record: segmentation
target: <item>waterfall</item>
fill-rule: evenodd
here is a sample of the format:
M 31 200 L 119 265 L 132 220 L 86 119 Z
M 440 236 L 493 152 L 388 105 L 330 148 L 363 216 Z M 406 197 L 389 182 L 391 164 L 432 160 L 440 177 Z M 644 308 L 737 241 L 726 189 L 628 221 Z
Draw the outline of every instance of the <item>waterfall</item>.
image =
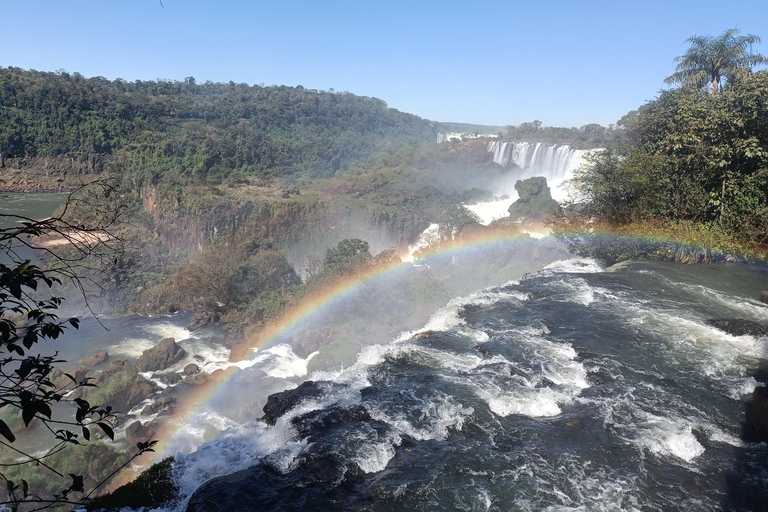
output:
M 522 171 L 516 179 L 523 179 L 534 176 L 545 176 L 551 189 L 553 197 L 559 201 L 566 199 L 567 191 L 562 186 L 564 181 L 572 178 L 574 173 L 584 163 L 584 159 L 587 155 L 596 150 L 582 150 L 574 149 L 569 145 L 554 145 L 542 143 L 489 141 L 487 151 L 493 153 L 493 161 L 507 169 L 513 164 Z

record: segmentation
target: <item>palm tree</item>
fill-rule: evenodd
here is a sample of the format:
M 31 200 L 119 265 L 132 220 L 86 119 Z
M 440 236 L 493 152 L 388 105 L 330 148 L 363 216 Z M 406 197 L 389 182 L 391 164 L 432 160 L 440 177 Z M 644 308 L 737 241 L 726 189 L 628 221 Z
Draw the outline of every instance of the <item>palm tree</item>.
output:
M 678 83 L 688 86 L 703 87 L 711 84 L 711 92 L 714 96 L 717 93 L 723 79 L 730 83 L 734 83 L 750 72 L 752 66 L 768 63 L 768 59 L 761 54 L 752 52 L 752 45 L 760 42 L 760 37 L 750 34 L 741 36 L 738 29 L 731 28 L 716 37 L 708 36 L 692 36 L 685 41 L 691 45 L 685 54 L 676 58 L 677 67 L 675 73 L 665 79 L 666 83 Z

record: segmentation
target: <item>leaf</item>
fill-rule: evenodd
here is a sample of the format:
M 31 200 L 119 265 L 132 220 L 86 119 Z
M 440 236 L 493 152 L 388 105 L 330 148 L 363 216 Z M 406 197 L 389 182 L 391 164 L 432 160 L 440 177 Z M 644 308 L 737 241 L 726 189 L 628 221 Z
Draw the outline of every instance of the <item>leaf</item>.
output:
M 22 418 L 26 426 L 28 427 L 30 423 L 35 416 L 36 412 L 35 406 L 30 402 L 25 402 L 27 403 L 22 402 Z
M 79 319 L 77 318 L 71 318 L 67 320 L 73 328 L 74 327 L 75 329 L 79 329 Z
M 27 481 L 22 479 L 22 487 L 23 497 L 26 498 L 29 494 L 29 486 Z
M 88 428 L 84 426 L 83 425 L 82 430 L 83 436 L 86 441 L 90 441 L 90 432 Z
M 15 436 L 11 430 L 6 423 L 2 420 L 0 420 L 0 434 L 1 434 L 7 439 L 11 442 L 15 442 Z
M 111 426 L 106 423 L 102 422 L 98 422 L 97 424 L 104 432 L 110 439 L 114 441 L 114 432 Z

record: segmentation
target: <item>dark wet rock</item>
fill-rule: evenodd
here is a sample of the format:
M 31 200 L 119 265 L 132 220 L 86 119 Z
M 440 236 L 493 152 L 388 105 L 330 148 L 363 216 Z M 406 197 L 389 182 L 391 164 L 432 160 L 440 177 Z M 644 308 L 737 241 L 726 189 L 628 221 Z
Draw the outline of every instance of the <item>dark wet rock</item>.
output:
M 244 511 L 287 510 L 361 510 L 358 500 L 365 501 L 374 499 L 349 490 L 354 486 L 358 490 L 360 481 L 368 477 L 358 464 L 349 461 L 357 455 L 360 445 L 366 441 L 360 438 L 361 426 L 365 436 L 375 442 L 390 432 L 391 427 L 373 420 L 362 406 L 343 407 L 333 406 L 327 409 L 309 412 L 295 419 L 294 423 L 302 435 L 310 439 L 310 444 L 295 460 L 289 473 L 281 474 L 270 465 L 268 458 L 254 467 L 206 482 L 191 496 L 187 512 L 202 512 L 232 510 Z
M 212 305 L 206 305 L 203 309 L 194 315 L 187 328 L 188 330 L 193 331 L 198 329 L 207 325 L 218 323 L 221 317 L 216 307 Z
M 305 381 L 296 388 L 289 390 L 273 394 L 268 397 L 267 402 L 263 408 L 264 418 L 269 424 L 274 424 L 276 420 L 303 401 L 310 399 L 315 399 L 321 397 L 326 391 L 326 387 L 314 381 Z
M 186 354 L 183 348 L 178 345 L 173 338 L 165 338 L 156 346 L 143 352 L 142 356 L 137 360 L 136 365 L 140 371 L 155 371 L 165 369 L 184 358 Z
M 143 441 L 150 438 L 155 435 L 155 431 L 152 429 L 150 424 L 146 425 L 142 425 L 140 421 L 137 420 L 126 427 L 125 434 L 129 441 Z
M 106 361 L 109 357 L 107 351 L 102 351 L 92 356 L 88 356 L 82 359 L 82 364 L 86 367 L 91 368 Z
M 768 391 L 765 387 L 757 386 L 753 393 L 753 400 L 748 414 L 745 435 L 748 441 L 759 442 L 768 442 Z
M 190 363 L 184 367 L 183 372 L 185 375 L 189 376 L 198 374 L 200 371 L 200 369 L 198 365 L 194 363 Z
M 152 403 L 144 407 L 140 414 L 145 415 L 149 415 L 159 413 L 163 411 L 169 411 L 175 407 L 177 400 L 175 397 L 165 396 L 159 398 Z
M 203 357 L 199 355 L 195 355 L 194 354 L 193 359 L 199 363 L 204 363 L 205 361 L 204 357 Z
M 764 303 L 768 304 L 768 291 L 762 291 L 760 295 L 759 300 Z
M 706 321 L 708 325 L 715 327 L 730 334 L 739 336 L 744 335 L 761 336 L 768 335 L 768 326 L 757 322 L 740 319 L 711 319 Z
M 311 412 L 295 418 L 292 422 L 302 437 L 309 437 L 314 435 L 318 435 L 335 425 L 350 424 L 371 420 L 371 416 L 363 406 L 357 405 L 358 406 L 347 407 L 333 406 L 327 409 Z
M 184 378 L 181 374 L 174 372 L 166 372 L 164 373 L 154 373 L 152 376 L 153 378 L 158 380 L 167 385 L 174 385 L 180 382 Z

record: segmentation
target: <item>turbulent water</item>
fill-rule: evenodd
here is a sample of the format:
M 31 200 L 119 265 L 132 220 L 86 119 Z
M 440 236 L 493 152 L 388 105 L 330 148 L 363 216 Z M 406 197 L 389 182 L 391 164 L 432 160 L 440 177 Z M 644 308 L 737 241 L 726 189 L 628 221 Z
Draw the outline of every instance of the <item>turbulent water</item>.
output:
M 278 418 L 273 427 L 260 419 L 233 426 L 191 454 L 177 456 L 177 478 L 185 497 L 209 479 L 241 470 L 241 481 L 206 485 L 211 499 L 238 500 L 243 510 L 554 510 L 761 510 L 765 508 L 768 448 L 741 440 L 746 404 L 757 382 L 754 376 L 767 352 L 768 338 L 729 335 L 705 324 L 708 318 L 733 317 L 768 323 L 768 307 L 754 299 L 768 284 L 765 270 L 736 266 L 689 267 L 654 263 L 629 263 L 605 269 L 592 260 L 575 259 L 556 263 L 523 279 L 450 301 L 420 331 L 406 333 L 388 344 L 365 347 L 354 365 L 341 371 L 312 373 L 315 393 Z M 185 510 L 187 498 L 172 508 Z

